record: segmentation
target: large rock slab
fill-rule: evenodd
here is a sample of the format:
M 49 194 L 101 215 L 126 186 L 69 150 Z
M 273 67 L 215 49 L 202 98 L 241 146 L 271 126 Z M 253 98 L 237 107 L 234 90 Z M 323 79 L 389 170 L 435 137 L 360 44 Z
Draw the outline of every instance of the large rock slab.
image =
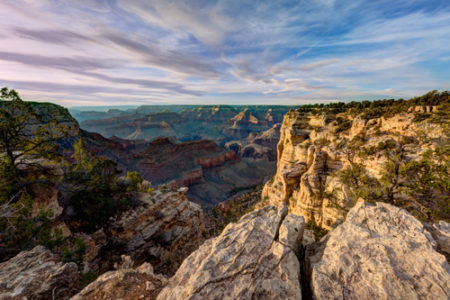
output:
M 448 258 L 450 258 L 450 223 L 441 220 L 437 223 L 433 224 L 431 229 L 431 233 L 435 239 L 438 244 L 438 250 L 444 254 Z
M 151 194 L 141 193 L 137 196 L 142 205 L 125 212 L 112 222 L 110 230 L 112 239 L 117 244 L 125 246 L 123 250 L 113 254 L 119 256 L 123 254 L 129 255 L 138 266 L 145 262 L 150 262 L 154 267 L 156 272 L 168 275 L 173 275 L 183 260 L 204 241 L 202 234 L 204 229 L 203 222 L 203 213 L 200 206 L 187 200 L 184 189 L 178 192 L 164 192 L 156 191 Z
M 79 281 L 78 269 L 75 263 L 69 263 L 63 264 L 58 257 L 42 246 L 38 246 L 29 251 L 23 251 L 13 258 L 5 262 L 0 264 L 0 299 L 40 299 L 44 300 L 51 299 L 67 299 L 78 291 Z
M 314 299 L 450 299 L 450 267 L 443 255 L 439 254 L 436 250 L 437 243 L 420 222 L 403 209 L 384 203 L 379 203 L 372 205 L 359 201 L 348 213 L 346 221 L 331 232 L 329 239 L 324 250 L 322 258 L 312 266 L 312 280 L 311 285 Z
M 102 275 L 86 287 L 78 294 L 73 297 L 72 300 L 108 300 L 125 299 L 130 300 L 147 299 L 155 299 L 162 287 L 166 284 L 167 280 L 164 276 L 154 274 L 152 266 L 148 263 L 145 263 L 136 269 L 126 268 L 108 272 Z
M 298 236 L 303 232 L 304 221 L 285 229 L 283 236 L 287 246 L 278 241 L 280 226 L 292 224 L 295 219 L 289 217 L 289 221 L 281 225 L 287 214 L 286 207 L 277 208 L 268 206 L 243 216 L 239 222 L 230 224 L 226 227 L 220 236 L 206 241 L 199 249 L 191 254 L 183 263 L 177 272 L 169 281 L 168 285 L 162 290 L 157 299 L 297 299 L 301 299 L 300 276 L 300 266 L 296 256 L 292 249 L 296 247 L 299 240 Z M 292 234 L 291 229 L 297 233 L 297 237 Z

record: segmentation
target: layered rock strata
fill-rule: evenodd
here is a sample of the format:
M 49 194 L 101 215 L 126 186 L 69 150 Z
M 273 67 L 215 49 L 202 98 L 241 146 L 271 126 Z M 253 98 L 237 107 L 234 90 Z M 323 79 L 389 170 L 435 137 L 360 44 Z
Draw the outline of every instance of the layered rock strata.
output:
M 250 133 L 246 139 L 240 140 L 234 140 L 226 143 L 225 148 L 231 149 L 238 155 L 242 157 L 249 157 L 257 159 L 263 159 L 269 161 L 276 161 L 277 155 L 276 150 L 279 139 L 280 133 L 280 125 L 282 124 L 277 123 L 271 128 L 261 133 L 253 134 L 255 133 Z
M 8 300 L 19 299 L 40 299 L 44 300 L 51 299 L 67 299 L 77 291 L 79 286 L 79 278 L 77 265 L 74 263 L 62 263 L 59 257 L 58 257 L 42 246 L 38 246 L 29 251 L 23 251 L 13 258 L 5 262 L 0 264 L 0 299 Z
M 351 199 L 347 189 L 336 176 L 336 172 L 350 165 L 350 161 L 362 164 L 371 177 L 380 178 L 387 160 L 380 149 L 368 159 L 356 155 L 357 151 L 349 149 L 348 145 L 350 141 L 359 137 L 365 141 L 363 147 L 367 148 L 371 147 L 376 148 L 380 143 L 390 139 L 398 141 L 403 137 L 417 138 L 420 134 L 428 136 L 427 146 L 419 143 L 408 145 L 411 154 L 407 157 L 407 161 L 417 159 L 422 152 L 433 147 L 433 142 L 444 136 L 443 129 L 441 125 L 424 122 L 413 122 L 414 113 L 400 113 L 388 118 L 384 117 L 369 119 L 342 113 L 336 115 L 316 114 L 290 110 L 285 116 L 280 131 L 280 138 L 277 148 L 277 170 L 275 176 L 267 182 L 263 190 L 262 197 L 273 205 L 284 203 L 288 206 L 290 212 L 304 216 L 307 221 L 312 220 L 322 228 L 331 229 L 335 223 L 343 220 L 346 212 L 354 203 L 358 199 Z M 340 129 L 339 124 L 332 119 L 344 118 L 349 126 L 345 129 Z
M 164 184 L 174 185 L 179 187 L 184 186 L 190 187 L 187 195 L 189 199 L 205 206 L 212 206 L 228 198 L 233 189 L 249 187 L 263 183 L 269 177 L 273 175 L 275 168 L 275 162 L 250 158 L 241 158 L 233 152 L 217 145 L 212 141 L 205 140 L 177 143 L 171 138 L 158 138 L 147 144 L 145 149 L 141 151 L 143 144 L 138 141 L 125 141 L 117 139 L 106 139 L 97 134 L 89 133 L 82 131 L 88 149 L 101 156 L 105 156 L 118 164 L 119 168 L 125 171 L 138 171 L 144 179 L 150 181 L 154 187 Z
M 123 254 L 130 255 L 137 265 L 147 261 L 153 265 L 158 273 L 173 274 L 184 259 L 203 242 L 203 214 L 200 206 L 187 200 L 184 194 L 186 190 L 182 189 L 178 192 L 165 192 L 155 191 L 151 194 L 142 193 L 137 196 L 141 205 L 134 209 L 125 212 L 115 220 L 113 220 L 110 229 L 110 237 L 114 244 L 123 245 Z

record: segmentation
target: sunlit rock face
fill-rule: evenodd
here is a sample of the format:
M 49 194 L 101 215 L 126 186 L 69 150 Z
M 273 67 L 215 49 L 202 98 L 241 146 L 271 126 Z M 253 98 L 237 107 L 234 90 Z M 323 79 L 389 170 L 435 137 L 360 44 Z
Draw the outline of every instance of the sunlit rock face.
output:
M 300 274 L 300 265 L 295 252 L 300 248 L 304 227 L 304 221 L 302 217 L 287 214 L 287 208 L 266 207 L 243 216 L 239 222 L 228 225 L 218 237 L 208 240 L 185 260 L 178 270 L 158 296 L 158 300 L 167 299 L 301 299 Z
M 371 176 L 379 178 L 387 160 L 381 151 L 367 158 L 361 158 L 351 153 L 347 146 L 348 142 L 359 135 L 364 135 L 364 147 L 369 148 L 389 139 L 397 141 L 403 137 L 410 137 L 415 138 L 420 134 L 426 134 L 430 139 L 429 144 L 419 143 L 408 145 L 410 152 L 408 160 L 418 159 L 423 152 L 433 147 L 433 139 L 438 139 L 444 135 L 442 126 L 426 122 L 413 122 L 414 114 L 407 112 L 400 113 L 388 118 L 383 117 L 366 120 L 358 116 L 346 115 L 351 125 L 345 130 L 339 131 L 336 123 L 332 120 L 343 114 L 332 115 L 331 121 L 327 115 L 307 113 L 296 111 L 290 111 L 285 116 L 280 131 L 280 138 L 277 148 L 277 170 L 275 176 L 265 184 L 262 195 L 263 199 L 274 205 L 283 203 L 287 205 L 290 212 L 304 216 L 307 222 L 312 219 L 320 226 L 330 230 L 336 222 L 342 221 L 345 215 L 345 211 L 352 207 L 357 199 L 351 199 L 347 189 L 336 176 L 336 172 L 350 165 L 350 160 L 363 165 Z
M 312 264 L 312 274 L 311 287 L 315 299 L 448 299 L 450 288 L 450 267 L 444 256 L 436 251 L 437 244 L 428 231 L 424 229 L 423 224 L 403 209 L 384 203 L 368 204 L 361 200 L 349 212 L 345 222 L 332 231 L 326 244 L 322 257 Z

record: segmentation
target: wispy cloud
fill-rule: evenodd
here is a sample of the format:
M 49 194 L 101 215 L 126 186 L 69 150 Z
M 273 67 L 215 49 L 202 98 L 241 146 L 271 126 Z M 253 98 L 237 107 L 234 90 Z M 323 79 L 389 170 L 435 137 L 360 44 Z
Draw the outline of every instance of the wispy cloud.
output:
M 156 0 L 152 1 L 130 0 L 119 0 L 117 5 L 121 8 L 139 17 L 144 21 L 159 27 L 173 31 L 181 31 L 191 34 L 200 41 L 210 45 L 218 45 L 222 43 L 227 32 L 232 31 L 233 27 L 233 20 L 222 12 L 223 6 L 220 2 L 208 1 L 176 1 Z
M 47 67 L 56 68 L 66 70 L 87 70 L 98 69 L 113 68 L 113 63 L 109 60 L 102 60 L 93 58 L 81 57 L 52 57 L 39 55 L 27 54 L 21 54 L 17 53 L 7 52 L 0 51 L 0 60 L 7 61 L 17 62 L 26 65 L 30 66 Z
M 0 5 L 0 84 L 18 88 L 24 96 L 33 99 L 58 102 L 67 105 L 81 103 L 113 103 L 126 101 L 138 103 L 215 103 L 292 103 L 385 97 L 408 97 L 434 89 L 448 89 L 450 59 L 450 4 L 445 0 L 377 1 L 362 0 L 266 1 L 218 0 L 151 0 L 58 0 L 3 0 Z

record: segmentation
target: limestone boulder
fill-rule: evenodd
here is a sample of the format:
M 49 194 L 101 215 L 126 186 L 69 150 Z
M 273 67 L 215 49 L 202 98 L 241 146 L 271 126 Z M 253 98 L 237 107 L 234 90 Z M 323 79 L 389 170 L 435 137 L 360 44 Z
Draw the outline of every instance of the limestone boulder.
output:
M 60 259 L 47 249 L 42 246 L 37 246 L 31 250 L 21 252 L 16 256 L 9 260 L 0 264 L 0 299 L 6 300 L 13 299 L 40 299 L 44 300 L 51 299 L 67 299 L 78 291 L 79 283 L 78 266 L 74 263 L 62 263 Z
M 448 258 L 450 258 L 450 224 L 442 220 L 438 222 L 431 225 L 432 226 L 427 226 L 434 239 L 435 239 L 438 245 L 438 250 L 444 254 Z
M 116 245 L 122 245 L 120 251 L 110 254 L 118 256 L 125 254 L 130 256 L 137 265 L 148 262 L 153 265 L 157 273 L 162 273 L 166 275 L 172 275 L 177 269 L 183 260 L 202 243 L 204 239 L 202 235 L 204 229 L 203 220 L 203 213 L 200 206 L 187 200 L 185 196 L 186 189 L 182 189 L 178 192 L 174 191 L 167 192 L 155 191 L 151 194 L 145 193 L 138 194 L 137 199 L 141 204 L 137 207 L 125 212 L 111 222 L 110 231 L 110 240 Z
M 378 203 L 372 205 L 359 201 L 349 212 L 345 222 L 332 231 L 323 252 L 323 256 L 312 265 L 311 286 L 314 299 L 448 299 L 450 294 L 450 267 L 444 256 L 436 251 L 437 244 L 429 232 L 425 230 L 423 224 L 403 209 L 384 203 Z
M 278 239 L 280 243 L 291 248 L 297 254 L 301 249 L 302 245 L 302 240 L 304 232 L 305 226 L 305 222 L 304 217 L 292 214 L 288 214 L 283 220 L 279 230 L 279 235 Z
M 287 215 L 286 207 L 277 208 L 272 206 L 267 206 L 243 216 L 239 222 L 228 225 L 218 237 L 208 240 L 197 250 L 188 257 L 158 296 L 158 300 L 167 299 L 301 299 L 300 274 L 300 266 L 296 254 L 293 250 L 301 240 L 301 235 L 304 229 L 304 218 Z
M 136 269 L 126 268 L 108 272 L 103 274 L 72 298 L 72 300 L 108 300 L 125 299 L 129 300 L 148 299 L 155 299 L 158 294 L 167 281 L 166 277 L 154 274 L 152 266 L 148 263 L 144 263 Z

